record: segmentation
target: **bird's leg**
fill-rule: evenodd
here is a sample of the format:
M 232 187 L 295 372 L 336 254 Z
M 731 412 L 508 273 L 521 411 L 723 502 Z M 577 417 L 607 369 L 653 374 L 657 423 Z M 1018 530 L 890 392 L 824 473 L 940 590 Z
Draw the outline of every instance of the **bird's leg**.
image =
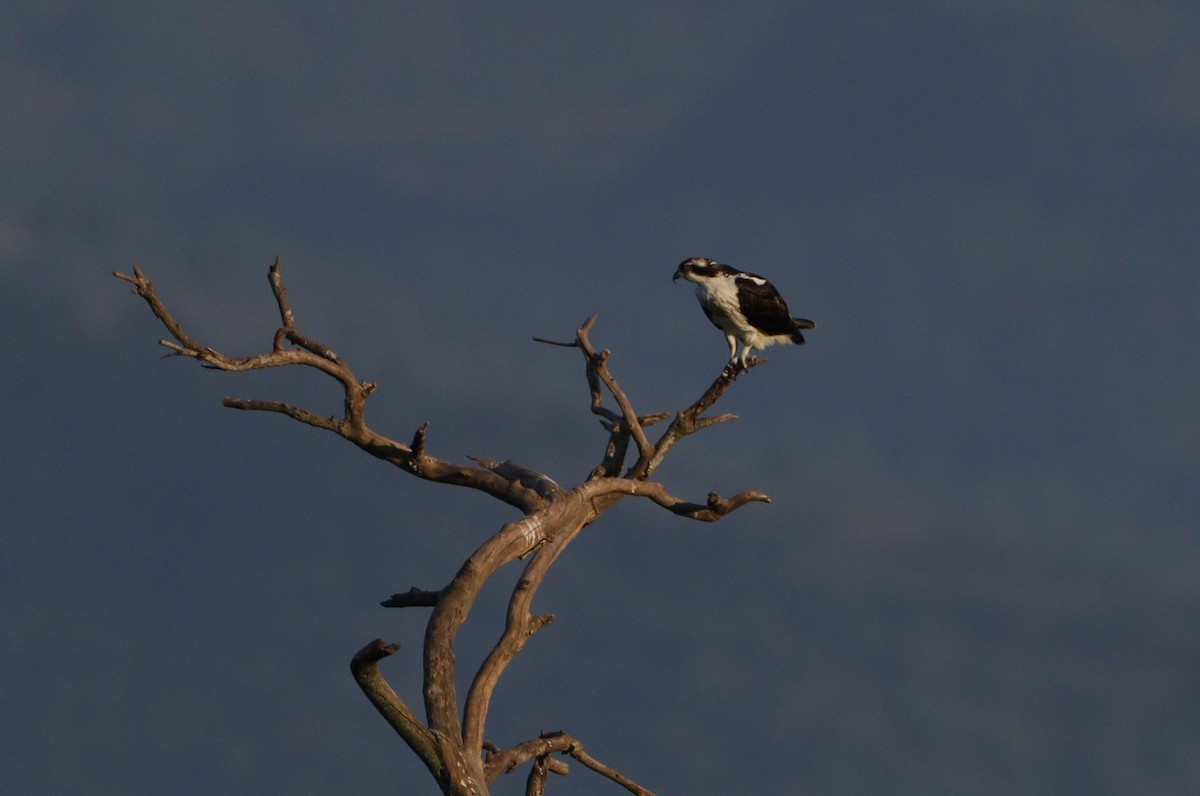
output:
M 737 361 L 737 348 L 738 342 L 735 336 L 727 333 L 726 338 L 730 349 L 729 362 L 730 365 L 734 365 Z
M 740 358 L 737 352 L 738 340 L 732 335 L 727 335 L 727 339 L 730 349 L 730 357 L 723 371 L 723 376 L 732 380 L 737 378 L 737 376 L 749 369 L 746 363 L 745 358 L 750 348 L 744 347 Z
M 729 333 L 726 337 L 730 350 L 729 360 L 722 372 L 723 376 L 726 376 L 731 379 L 736 378 L 739 372 L 739 361 L 737 355 L 737 339 Z

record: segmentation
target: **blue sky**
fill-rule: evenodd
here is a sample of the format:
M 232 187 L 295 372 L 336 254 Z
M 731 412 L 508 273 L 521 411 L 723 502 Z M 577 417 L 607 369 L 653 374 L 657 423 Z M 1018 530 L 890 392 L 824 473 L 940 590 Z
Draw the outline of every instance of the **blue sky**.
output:
M 346 670 L 350 655 L 377 635 L 404 645 L 386 672 L 397 689 L 418 703 L 421 616 L 376 607 L 392 591 L 437 587 L 512 512 L 481 497 L 413 480 L 310 428 L 220 407 L 222 395 L 283 399 L 333 413 L 339 396 L 312 373 L 216 374 L 160 355 L 154 318 L 109 272 L 141 264 L 191 334 L 232 355 L 266 349 L 276 322 L 265 269 L 279 253 L 301 327 L 380 384 L 369 411 L 373 427 L 400 439 L 427 420 L 438 456 L 512 458 L 574 484 L 603 453 L 576 354 L 531 343 L 531 336 L 568 338 L 587 315 L 601 313 L 594 336 L 641 412 L 682 409 L 718 372 L 726 347 L 671 271 L 686 256 L 709 256 L 768 276 L 816 327 L 806 347 L 776 349 L 723 402 L 739 419 L 685 442 L 658 475 L 676 495 L 763 489 L 775 498 L 705 526 L 627 501 L 586 532 L 555 567 L 536 607 L 559 617 L 526 648 L 501 685 L 489 735 L 503 745 L 558 727 L 578 735 L 593 754 L 660 793 L 1180 793 L 1200 772 L 1197 527 L 1200 201 L 1200 12 L 1185 2 L 993 2 L 531 5 L 518 9 L 482 4 L 332 11 L 321 4 L 25 4 L 0 30 L 0 295 L 2 442 L 0 781 L 6 792 L 332 793 L 370 786 L 431 793 L 425 772 L 358 693 Z M 470 625 L 459 660 L 481 653 L 498 630 L 500 585 Z M 578 766 L 553 793 L 612 791 Z

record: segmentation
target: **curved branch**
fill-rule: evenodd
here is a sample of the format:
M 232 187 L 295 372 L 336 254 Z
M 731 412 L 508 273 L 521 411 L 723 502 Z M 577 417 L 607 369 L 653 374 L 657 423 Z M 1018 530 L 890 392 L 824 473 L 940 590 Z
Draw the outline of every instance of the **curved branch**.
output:
M 530 570 L 546 556 L 539 551 L 520 580 L 510 600 L 504 632 L 484 661 L 473 679 L 465 702 L 463 736 L 469 754 L 482 747 L 484 730 L 492 696 L 501 676 L 509 664 L 522 651 L 528 639 L 555 620 L 552 614 L 531 616 L 529 606 L 544 577 L 544 571 L 531 577 Z
M 446 767 L 441 757 L 433 734 L 415 715 L 384 679 L 378 668 L 379 661 L 394 654 L 399 649 L 399 644 L 385 644 L 381 639 L 376 639 L 366 645 L 353 657 L 350 667 L 355 680 L 367 697 L 380 713 L 418 756 L 438 781 L 443 781 Z
M 464 708 L 463 741 L 469 751 L 482 748 L 485 726 L 492 696 L 501 676 L 509 664 L 523 649 L 529 638 L 554 620 L 553 615 L 533 616 L 531 612 L 532 601 L 543 582 L 550 566 L 578 530 L 572 529 L 558 529 L 557 537 L 548 545 L 539 548 L 525 568 L 510 597 L 506 614 L 505 629 L 481 665 L 470 686 Z
M 661 483 L 625 478 L 610 478 L 591 482 L 584 485 L 592 499 L 616 495 L 638 496 L 647 498 L 677 515 L 700 521 L 710 522 L 718 520 L 749 502 L 771 503 L 771 498 L 765 493 L 757 491 L 742 492 L 728 499 L 722 498 L 715 493 L 710 493 L 705 504 L 692 503 L 671 495 Z

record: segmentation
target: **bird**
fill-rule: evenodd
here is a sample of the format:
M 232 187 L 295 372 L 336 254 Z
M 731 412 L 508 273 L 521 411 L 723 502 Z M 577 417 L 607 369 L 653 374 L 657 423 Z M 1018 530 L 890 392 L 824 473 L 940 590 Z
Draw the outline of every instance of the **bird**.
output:
M 813 321 L 792 316 L 785 301 L 775 287 L 764 277 L 740 270 L 708 258 L 692 257 L 680 263 L 673 276 L 673 281 L 683 279 L 694 283 L 699 302 L 708 319 L 725 334 L 730 350 L 730 357 L 725 369 L 735 372 L 749 368 L 748 358 L 752 349 L 763 349 L 772 344 L 805 344 L 805 339 L 801 331 L 816 328 Z M 743 346 L 740 356 L 736 353 L 739 341 Z

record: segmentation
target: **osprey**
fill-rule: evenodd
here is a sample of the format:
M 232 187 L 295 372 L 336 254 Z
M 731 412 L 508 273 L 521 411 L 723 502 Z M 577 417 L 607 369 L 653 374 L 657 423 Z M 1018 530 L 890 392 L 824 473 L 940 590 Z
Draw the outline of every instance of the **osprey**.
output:
M 725 334 L 730 348 L 730 359 L 727 367 L 746 369 L 748 357 L 752 348 L 762 349 L 773 344 L 804 344 L 805 340 L 800 330 L 815 328 L 814 321 L 792 317 L 784 300 L 775 287 L 765 278 L 752 273 L 739 271 L 727 265 L 705 258 L 690 258 L 679 264 L 672 280 L 685 279 L 694 283 L 700 304 L 710 321 Z M 741 355 L 737 356 L 737 342 L 744 344 Z

